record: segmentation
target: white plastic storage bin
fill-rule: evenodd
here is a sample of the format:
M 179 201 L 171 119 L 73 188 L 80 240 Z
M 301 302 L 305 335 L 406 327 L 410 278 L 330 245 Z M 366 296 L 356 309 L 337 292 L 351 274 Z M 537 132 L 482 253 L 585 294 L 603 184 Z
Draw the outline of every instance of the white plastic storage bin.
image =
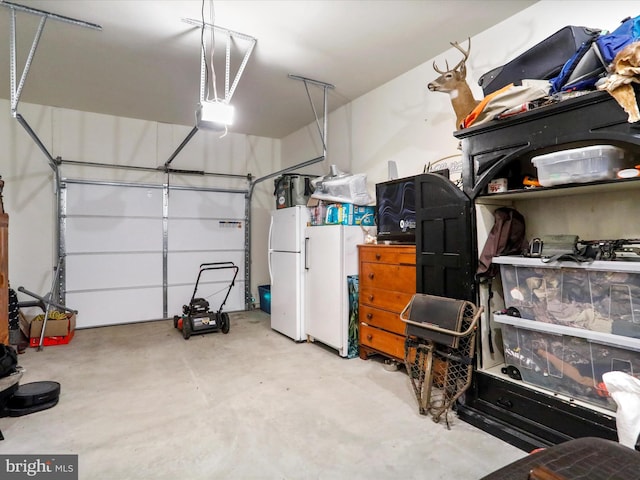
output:
M 625 167 L 625 150 L 618 147 L 606 145 L 598 145 L 560 151 L 538 156 L 532 158 L 533 165 L 537 168 L 538 180 L 543 187 L 572 183 L 582 183 L 615 178 L 618 171 Z
M 632 375 L 640 373 L 640 340 L 613 336 L 596 332 L 582 331 L 558 325 L 540 323 L 504 315 L 494 315 L 494 320 L 501 326 L 504 349 L 505 363 L 518 369 L 523 381 L 542 388 L 612 410 L 616 410 L 616 404 L 608 395 L 602 379 L 603 374 L 610 371 L 622 371 Z
M 505 306 L 517 308 L 522 318 L 539 322 L 635 338 L 640 338 L 640 262 L 608 261 L 596 261 L 588 263 L 564 262 L 555 262 L 545 263 L 536 258 L 503 256 L 494 258 L 493 262 L 500 265 L 501 276 Z

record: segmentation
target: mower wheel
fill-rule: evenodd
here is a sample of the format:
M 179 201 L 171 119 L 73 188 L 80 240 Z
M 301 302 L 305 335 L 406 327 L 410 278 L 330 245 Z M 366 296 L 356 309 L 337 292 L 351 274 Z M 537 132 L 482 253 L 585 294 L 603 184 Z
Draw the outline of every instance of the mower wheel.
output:
M 174 328 L 178 328 L 178 322 L 180 317 L 176 315 L 176 316 L 173 317 L 173 324 Z
M 229 333 L 230 327 L 230 321 L 229 316 L 228 314 L 223 312 L 222 314 L 221 312 L 221 329 L 222 333 L 227 334 Z
M 184 319 L 183 317 L 182 327 L 182 331 L 184 339 L 187 340 L 190 338 L 192 332 L 192 328 L 191 319 L 192 318 L 186 317 Z

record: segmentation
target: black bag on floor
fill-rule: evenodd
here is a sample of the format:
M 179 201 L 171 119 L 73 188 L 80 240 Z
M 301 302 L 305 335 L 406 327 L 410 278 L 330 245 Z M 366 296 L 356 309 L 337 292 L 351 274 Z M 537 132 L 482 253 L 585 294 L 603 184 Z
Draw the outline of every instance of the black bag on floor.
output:
M 17 355 L 16 350 L 12 347 L 8 345 L 0 344 L 0 378 L 7 376 L 15 372 L 17 367 Z
M 480 77 L 478 83 L 482 88 L 485 96 L 511 83 L 519 84 L 524 79 L 550 79 L 558 75 L 567 60 L 573 56 L 583 43 L 591 43 L 599 34 L 601 30 L 578 26 L 566 26 L 509 62 L 486 73 Z

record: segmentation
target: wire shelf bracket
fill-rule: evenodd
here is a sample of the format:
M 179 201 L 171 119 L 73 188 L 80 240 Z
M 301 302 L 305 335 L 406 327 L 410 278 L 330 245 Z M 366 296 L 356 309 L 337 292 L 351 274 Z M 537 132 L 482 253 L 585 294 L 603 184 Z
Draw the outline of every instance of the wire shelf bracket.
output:
M 40 41 L 45 24 L 47 19 L 50 19 L 97 30 L 102 30 L 102 26 L 88 22 L 9 2 L 4 0 L 0 0 L 0 6 L 10 8 L 10 100 L 11 116 L 19 122 L 47 158 L 50 166 L 55 172 L 57 169 L 57 162 L 46 148 L 37 135 L 18 111 L 19 100 L 35 54 Z M 17 81 L 17 64 L 16 19 L 16 11 L 29 13 L 40 17 L 40 21 L 37 29 L 19 81 Z
M 202 28 L 212 29 L 225 35 L 226 43 L 225 72 L 225 96 L 222 103 L 229 104 L 255 46 L 257 39 L 248 35 L 208 23 L 188 18 L 182 18 L 183 22 Z M 249 45 L 245 53 L 242 61 L 235 76 L 232 84 L 230 86 L 231 66 L 231 43 L 233 39 L 237 39 L 248 41 Z M 169 166 L 177 156 L 197 132 L 199 129 L 196 124 L 160 169 L 167 171 L 169 170 Z M 200 94 L 200 103 L 202 104 L 206 99 L 206 73 L 205 49 L 203 44 L 201 50 Z
M 18 117 L 17 110 L 20 97 L 23 87 L 27 77 L 47 19 L 50 19 L 97 30 L 102 30 L 101 26 L 96 24 L 21 5 L 10 2 L 4 0 L 0 0 L 0 6 L 9 8 L 11 13 L 10 22 L 10 68 L 11 98 L 11 113 L 14 118 Z M 20 80 L 17 84 L 17 71 L 16 64 L 17 58 L 16 51 L 17 47 L 16 38 L 16 12 L 18 11 L 29 13 L 40 17 L 40 21 L 35 34 Z
M 231 100 L 236 88 L 257 42 L 257 39 L 248 35 L 209 23 L 183 17 L 182 21 L 191 25 L 197 26 L 201 28 L 211 29 L 225 36 L 226 53 L 225 60 L 225 94 L 223 102 L 228 104 Z M 237 71 L 232 83 L 230 83 L 231 69 L 231 46 L 232 40 L 242 40 L 248 42 L 248 46 L 245 52 L 241 63 Z M 206 71 L 205 54 L 204 44 L 201 48 L 201 72 L 200 95 L 200 102 L 206 101 L 205 69 Z

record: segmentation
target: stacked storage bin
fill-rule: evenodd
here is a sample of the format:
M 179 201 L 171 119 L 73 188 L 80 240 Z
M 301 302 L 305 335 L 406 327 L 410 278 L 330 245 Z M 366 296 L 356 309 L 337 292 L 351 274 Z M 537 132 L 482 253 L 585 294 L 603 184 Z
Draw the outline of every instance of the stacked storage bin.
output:
M 612 410 L 616 408 L 615 402 L 609 398 L 602 382 L 602 374 L 609 371 L 623 371 L 632 375 L 640 375 L 640 263 L 616 261 L 596 261 L 589 263 L 560 262 L 544 263 L 540 259 L 517 257 L 496 257 L 493 262 L 500 264 L 505 306 L 516 308 L 521 316 L 495 315 L 494 320 L 501 324 L 506 364 L 517 368 L 525 382 Z

